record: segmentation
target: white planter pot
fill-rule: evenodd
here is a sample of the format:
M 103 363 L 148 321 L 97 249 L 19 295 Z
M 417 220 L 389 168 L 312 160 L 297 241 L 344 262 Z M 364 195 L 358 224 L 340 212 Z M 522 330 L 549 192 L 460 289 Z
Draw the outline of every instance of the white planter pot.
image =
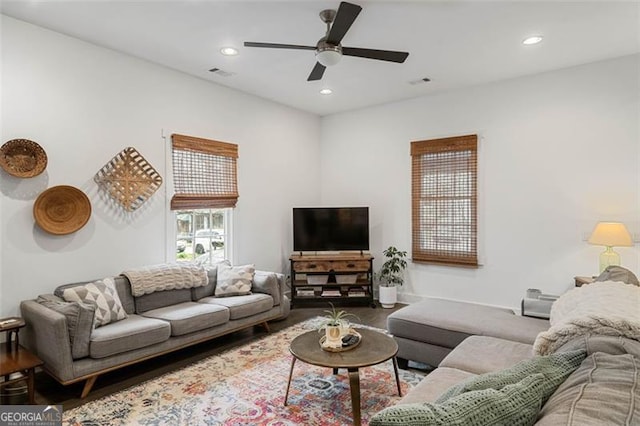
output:
M 389 287 L 383 286 L 379 286 L 379 301 L 383 308 L 393 308 L 397 300 L 397 287 L 393 286 Z

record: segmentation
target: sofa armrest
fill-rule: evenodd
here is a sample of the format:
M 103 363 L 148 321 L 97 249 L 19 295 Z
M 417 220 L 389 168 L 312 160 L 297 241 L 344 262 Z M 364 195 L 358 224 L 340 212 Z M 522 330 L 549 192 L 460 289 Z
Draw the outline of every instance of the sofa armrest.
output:
M 21 343 L 40 358 L 44 363 L 46 369 L 61 381 L 67 381 L 74 378 L 73 372 L 71 346 L 66 317 L 62 314 L 39 304 L 34 300 L 27 300 L 20 303 L 21 314 L 27 325 L 21 333 Z

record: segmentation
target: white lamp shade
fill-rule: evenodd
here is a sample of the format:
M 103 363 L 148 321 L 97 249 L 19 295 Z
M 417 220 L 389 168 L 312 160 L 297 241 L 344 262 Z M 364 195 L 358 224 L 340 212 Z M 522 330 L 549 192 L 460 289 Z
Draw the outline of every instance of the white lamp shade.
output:
M 626 227 L 623 223 L 615 222 L 599 222 L 596 226 L 588 240 L 590 244 L 614 247 L 612 246 L 623 247 L 633 246 L 633 242 L 630 234 Z
M 316 58 L 318 62 L 326 67 L 331 66 L 337 64 L 340 60 L 343 54 L 339 51 L 330 49 L 320 51 L 316 54 Z

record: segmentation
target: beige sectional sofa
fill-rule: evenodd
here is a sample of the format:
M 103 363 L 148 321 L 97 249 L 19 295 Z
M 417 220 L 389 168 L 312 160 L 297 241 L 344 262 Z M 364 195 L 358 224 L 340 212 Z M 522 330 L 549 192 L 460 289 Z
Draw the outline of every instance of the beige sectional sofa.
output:
M 256 271 L 252 276 L 250 293 L 225 297 L 216 297 L 217 267 L 210 267 L 206 272 L 206 285 L 189 288 L 179 288 L 153 292 L 133 297 L 131 283 L 127 277 L 122 275 L 111 278 L 126 318 L 95 327 L 94 318 L 95 304 L 71 302 L 64 299 L 65 291 L 88 283 L 75 283 L 57 287 L 52 294 L 40 295 L 38 299 L 22 301 L 21 311 L 27 325 L 21 336 L 21 343 L 41 358 L 44 362 L 44 369 L 59 382 L 65 385 L 85 380 L 82 398 L 88 394 L 99 375 L 113 370 L 251 326 L 262 325 L 268 330 L 267 322 L 285 317 L 289 311 L 289 302 L 284 293 L 284 278 L 282 274 Z
M 640 287 L 618 282 L 606 281 L 570 290 L 554 303 L 551 313 L 551 323 L 544 327 L 546 321 L 517 316 L 497 308 L 433 299 L 403 308 L 388 317 L 388 329 L 398 341 L 402 358 L 430 363 L 437 368 L 431 372 L 395 406 L 382 411 L 372 418 L 371 426 L 406 424 L 411 425 L 441 424 L 430 420 L 446 418 L 445 424 L 481 425 L 486 424 L 517 424 L 594 426 L 607 425 L 640 425 Z M 536 362 L 545 357 L 562 357 L 574 351 L 585 351 L 585 357 L 549 395 L 534 401 L 534 417 L 525 422 L 504 417 L 502 421 L 484 422 L 483 413 L 498 417 L 503 415 L 502 409 L 512 408 L 513 399 L 504 398 L 511 388 L 480 388 L 483 394 L 467 392 L 455 399 L 446 397 L 454 387 L 485 381 L 494 376 L 509 375 L 512 370 Z M 479 403 L 476 397 L 486 398 Z

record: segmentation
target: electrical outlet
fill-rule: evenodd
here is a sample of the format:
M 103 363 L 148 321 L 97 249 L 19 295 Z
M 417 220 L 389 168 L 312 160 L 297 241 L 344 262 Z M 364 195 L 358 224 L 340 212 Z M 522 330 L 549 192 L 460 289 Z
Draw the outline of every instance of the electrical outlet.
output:
M 582 241 L 587 242 L 591 234 L 591 232 L 583 232 L 582 235 Z

